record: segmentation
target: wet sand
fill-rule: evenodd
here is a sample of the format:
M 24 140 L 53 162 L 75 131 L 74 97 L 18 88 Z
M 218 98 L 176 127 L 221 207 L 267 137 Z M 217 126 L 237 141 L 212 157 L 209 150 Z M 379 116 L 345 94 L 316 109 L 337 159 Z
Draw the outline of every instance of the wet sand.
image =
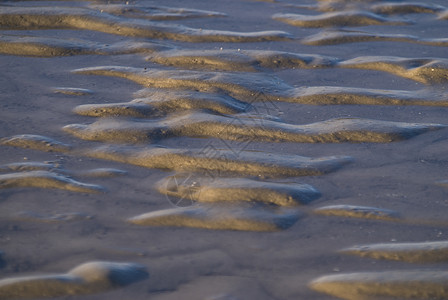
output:
M 440 0 L 425 2 L 348 1 L 343 0 L 263 1 L 250 0 L 212 1 L 108 1 L 3 1 L 0 5 L 0 102 L 0 299 L 132 299 L 378 299 L 443 299 L 447 298 L 448 183 L 448 103 L 447 4 Z

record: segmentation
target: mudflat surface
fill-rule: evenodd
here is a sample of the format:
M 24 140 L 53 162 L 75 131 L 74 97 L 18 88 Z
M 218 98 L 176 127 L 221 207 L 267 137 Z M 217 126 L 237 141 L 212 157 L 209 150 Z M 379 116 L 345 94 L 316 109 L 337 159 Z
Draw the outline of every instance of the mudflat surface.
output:
M 231 0 L 227 1 L 95 1 L 1 1 L 0 13 L 0 299 L 112 299 L 318 299 L 447 299 L 448 177 L 448 19 L 448 4 L 442 0 L 411 2 L 322 0 L 280 1 Z

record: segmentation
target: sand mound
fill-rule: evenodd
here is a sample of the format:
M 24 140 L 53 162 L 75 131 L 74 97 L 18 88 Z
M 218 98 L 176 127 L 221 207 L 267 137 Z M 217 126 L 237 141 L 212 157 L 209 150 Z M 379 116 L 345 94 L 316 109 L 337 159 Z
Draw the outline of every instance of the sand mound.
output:
M 365 299 L 383 299 L 387 298 L 412 299 L 444 299 L 448 297 L 448 272 L 433 270 L 435 271 L 427 271 L 418 270 L 414 271 L 398 271 L 353 273 L 323 276 L 311 282 L 310 287 L 317 291 L 322 292 L 344 299 L 354 300 Z
M 380 42 L 384 41 L 403 42 L 445 47 L 448 46 L 448 38 L 421 38 L 417 36 L 404 34 L 395 34 L 373 33 L 360 31 L 338 30 L 327 30 L 307 37 L 301 40 L 303 44 L 316 46 L 325 45 L 332 45 L 348 43 L 371 42 L 377 41 Z
M 44 188 L 59 189 L 85 193 L 96 193 L 105 190 L 101 186 L 79 182 L 66 176 L 52 172 L 46 171 L 24 171 L 26 172 L 13 173 L 0 175 L 0 189 L 12 188 L 27 187 Z
M 225 202 L 246 201 L 277 205 L 282 206 L 293 206 L 306 204 L 320 197 L 321 193 L 313 187 L 307 184 L 295 184 L 268 182 L 255 180 L 246 178 L 208 178 L 192 176 L 174 175 L 163 179 L 156 184 L 157 188 L 159 192 L 168 196 L 182 199 L 187 197 L 187 200 L 202 202 Z
M 97 141 L 141 143 L 158 141 L 166 138 L 184 136 L 206 138 L 212 137 L 216 138 L 239 141 L 303 142 L 312 143 L 367 142 L 392 142 L 407 139 L 427 131 L 445 128 L 446 126 L 439 124 L 421 124 L 372 120 L 352 118 L 342 119 L 335 119 L 304 125 L 297 125 L 268 120 L 247 118 L 247 115 L 223 116 L 212 115 L 207 113 L 189 113 L 169 117 L 165 119 L 148 121 L 143 120 L 102 119 L 90 125 L 76 124 L 67 125 L 62 129 L 82 139 Z
M 0 280 L 0 300 L 45 298 L 87 294 L 91 294 L 106 291 L 113 288 L 122 287 L 147 278 L 148 274 L 143 266 L 137 264 L 129 263 L 97 262 L 90 262 L 78 266 L 65 274 L 46 275 L 11 278 Z
M 21 135 L 17 135 L 12 137 L 0 139 L 0 145 L 4 145 L 23 148 L 31 149 L 49 152 L 67 152 L 71 150 L 71 146 L 54 140 L 50 138 L 38 135 L 26 134 Z
M 391 210 L 372 207 L 359 206 L 349 205 L 333 205 L 329 206 L 325 206 L 314 210 L 314 213 L 321 215 L 332 216 L 348 217 L 368 219 L 383 220 L 398 220 L 399 216 L 397 212 Z
M 412 105 L 435 106 L 448 106 L 447 96 L 439 91 L 435 92 L 429 90 L 413 91 L 386 90 L 327 86 L 294 88 L 274 76 L 263 74 L 248 74 L 242 73 L 204 72 L 180 70 L 175 71 L 154 69 L 148 70 L 128 67 L 105 66 L 73 70 L 74 73 L 95 75 L 114 76 L 129 79 L 147 87 L 183 89 L 192 89 L 206 92 L 210 90 L 221 90 L 240 100 L 249 102 L 264 101 L 281 101 L 306 104 L 352 104 L 375 105 Z
M 188 149 L 147 148 L 108 146 L 104 146 L 94 149 L 90 149 L 85 152 L 86 156 L 115 161 L 151 168 L 165 169 L 190 172 L 218 172 L 222 174 L 243 175 L 251 175 L 263 177 L 289 177 L 319 175 L 334 171 L 353 160 L 347 156 L 335 156 L 315 158 L 311 158 L 294 155 L 273 155 L 268 153 L 246 152 L 242 151 L 236 155 L 230 150 L 206 149 Z
M 83 8 L 67 7 L 3 7 L 0 13 L 0 29 L 7 30 L 30 30 L 53 29 L 67 29 L 88 30 L 127 36 L 134 36 L 159 39 L 169 39 L 192 42 L 251 42 L 273 40 L 286 40 L 290 38 L 288 33 L 280 31 L 244 32 L 243 33 L 227 31 L 194 29 L 184 26 L 116 16 L 96 10 Z
M 187 227 L 221 230 L 265 231 L 276 231 L 289 228 L 299 219 L 296 211 L 283 209 L 274 211 L 263 208 L 236 206 L 227 206 L 209 205 L 201 204 L 183 208 L 174 208 L 151 212 L 131 218 L 128 221 L 134 224 L 148 226 L 164 226 Z
M 273 19 L 287 23 L 291 25 L 303 27 L 314 27 L 319 28 L 324 27 L 347 26 L 356 26 L 379 25 L 405 25 L 412 24 L 408 21 L 386 18 L 371 12 L 354 10 L 356 11 L 342 11 L 326 13 L 321 15 L 305 15 L 286 13 L 273 14 Z
M 412 263 L 427 263 L 444 262 L 448 261 L 448 241 L 441 241 L 439 242 L 402 243 L 389 243 L 365 245 L 355 246 L 341 250 L 342 253 L 356 255 L 363 257 L 411 262 Z

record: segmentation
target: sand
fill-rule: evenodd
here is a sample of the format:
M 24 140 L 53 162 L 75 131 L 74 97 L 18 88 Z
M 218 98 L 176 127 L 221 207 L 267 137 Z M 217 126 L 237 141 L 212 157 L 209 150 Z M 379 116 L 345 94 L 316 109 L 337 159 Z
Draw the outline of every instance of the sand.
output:
M 442 0 L 407 2 L 330 0 L 272 1 L 240 0 L 218 1 L 168 0 L 163 2 L 138 0 L 40 1 L 1 1 L 0 6 L 0 152 L 0 299 L 65 299 L 70 295 L 84 300 L 153 299 L 317 299 L 443 299 L 447 297 L 447 237 L 448 62 L 446 28 L 448 5 Z

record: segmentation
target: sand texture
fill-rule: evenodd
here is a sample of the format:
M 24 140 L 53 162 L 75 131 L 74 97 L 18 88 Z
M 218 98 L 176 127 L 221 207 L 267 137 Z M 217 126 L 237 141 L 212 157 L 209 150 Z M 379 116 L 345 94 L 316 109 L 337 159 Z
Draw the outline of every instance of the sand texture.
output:
M 5 0 L 0 4 L 0 299 L 161 300 L 230 300 L 245 299 L 278 300 L 302 299 L 325 300 L 448 299 L 447 219 L 448 115 L 448 5 L 446 0 L 410 1 L 368 0 L 163 0 Z

